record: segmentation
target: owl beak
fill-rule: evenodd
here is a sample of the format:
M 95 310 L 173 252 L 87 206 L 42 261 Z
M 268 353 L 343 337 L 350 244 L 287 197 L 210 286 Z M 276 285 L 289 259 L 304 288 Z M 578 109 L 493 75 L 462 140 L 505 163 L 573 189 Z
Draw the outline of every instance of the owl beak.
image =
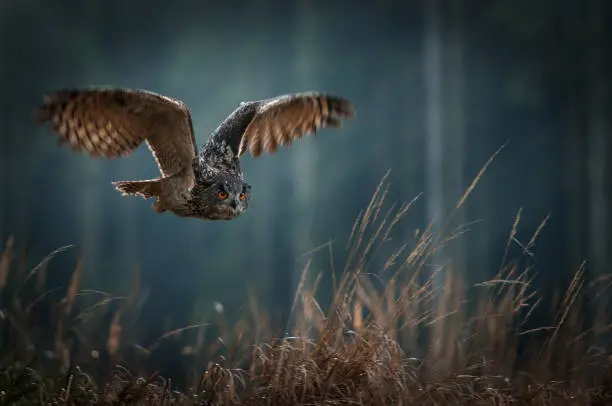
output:
M 238 202 L 235 198 L 231 203 L 230 206 L 234 209 L 236 209 L 238 204 Z

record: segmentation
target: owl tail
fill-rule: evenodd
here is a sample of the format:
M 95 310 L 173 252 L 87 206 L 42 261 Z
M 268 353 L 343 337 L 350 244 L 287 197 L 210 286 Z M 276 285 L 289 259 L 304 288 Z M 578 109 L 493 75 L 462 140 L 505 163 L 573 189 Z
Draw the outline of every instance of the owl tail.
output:
M 122 195 L 139 195 L 147 199 L 157 196 L 159 196 L 161 183 L 159 179 L 155 180 L 135 181 L 123 181 L 113 182 L 113 184 L 118 191 L 122 192 Z

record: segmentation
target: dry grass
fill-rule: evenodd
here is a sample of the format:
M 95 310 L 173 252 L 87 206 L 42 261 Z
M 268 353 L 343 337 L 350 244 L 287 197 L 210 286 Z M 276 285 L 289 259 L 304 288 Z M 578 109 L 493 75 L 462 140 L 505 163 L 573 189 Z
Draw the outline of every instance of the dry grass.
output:
M 533 273 L 519 258 L 505 259 L 495 278 L 475 285 L 446 266 L 429 275 L 423 269 L 434 254 L 464 231 L 450 228 L 451 221 L 436 235 L 428 229 L 418 233 L 415 240 L 381 261 L 379 257 L 394 228 L 408 212 L 414 201 L 385 212 L 386 175 L 370 202 L 355 223 L 350 240 L 348 262 L 334 283 L 333 302 L 325 312 L 317 301 L 317 289 L 322 275 L 312 275 L 306 266 L 293 302 L 291 337 L 273 338 L 263 310 L 252 297 L 249 315 L 230 328 L 222 317 L 212 320 L 220 339 L 206 343 L 204 332 L 209 325 L 200 324 L 170 331 L 146 349 L 138 346 L 135 330 L 142 300 L 136 272 L 132 292 L 126 297 L 115 297 L 103 292 L 79 289 L 82 264 L 79 260 L 68 286 L 59 301 L 51 300 L 58 290 L 44 291 L 47 259 L 27 273 L 15 256 L 13 241 L 10 237 L 0 260 L 1 345 L 0 403 L 7 404 L 43 404 L 66 405 L 107 404 L 172 405 L 501 405 L 612 405 L 612 369 L 607 350 L 600 345 L 607 336 L 611 320 L 606 311 L 608 278 L 587 283 L 583 267 L 552 306 L 558 310 L 551 325 L 527 329 L 530 318 L 545 299 L 532 286 Z M 140 356 L 151 352 L 164 340 L 178 337 L 188 330 L 197 330 L 196 341 L 183 347 L 183 355 L 193 356 L 194 365 L 203 367 L 204 372 L 193 376 L 188 391 L 174 391 L 172 382 L 150 371 L 138 370 Z M 546 219 L 522 248 L 529 253 L 544 226 Z M 461 207 L 482 174 L 482 170 L 456 207 Z M 519 212 L 507 243 L 516 240 Z M 589 307 L 603 310 L 593 317 L 587 317 Z M 133 369 L 120 366 L 127 361 Z

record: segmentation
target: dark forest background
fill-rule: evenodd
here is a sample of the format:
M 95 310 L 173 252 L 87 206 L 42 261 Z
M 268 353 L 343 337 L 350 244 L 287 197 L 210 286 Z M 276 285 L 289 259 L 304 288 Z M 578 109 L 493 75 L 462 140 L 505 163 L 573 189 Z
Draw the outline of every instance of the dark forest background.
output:
M 310 256 L 316 270 L 324 270 L 329 291 L 329 249 L 307 253 L 331 240 L 336 267 L 344 263 L 344 249 L 354 221 L 369 200 L 382 176 L 391 169 L 389 202 L 408 201 L 423 193 L 389 246 L 398 248 L 434 220 L 444 220 L 491 154 L 505 144 L 454 221 L 471 226 L 430 268 L 452 260 L 454 270 L 474 282 L 491 277 L 498 269 L 515 216 L 522 209 L 517 240 L 510 245 L 517 252 L 547 215 L 551 215 L 532 253 L 540 287 L 544 290 L 568 281 L 584 260 L 591 276 L 609 271 L 612 261 L 610 76 L 612 3 L 601 0 L 497 0 L 369 2 L 341 0 L 326 2 L 275 0 L 210 2 L 190 0 L 155 2 L 141 0 L 67 1 L 1 0 L 0 5 L 0 181 L 0 238 L 14 235 L 19 248 L 26 249 L 32 265 L 59 246 L 76 245 L 50 263 L 49 284 L 65 282 L 79 254 L 84 254 L 83 286 L 119 293 L 128 291 L 136 266 L 148 298 L 142 312 L 152 335 L 208 316 L 219 301 L 230 315 L 239 313 L 247 305 L 246 294 L 252 290 L 279 320 L 286 318 L 301 270 Z M 253 186 L 253 198 L 247 214 L 231 222 L 206 222 L 153 213 L 150 200 L 122 197 L 109 183 L 115 180 L 152 178 L 158 171 L 145 145 L 130 157 L 114 161 L 94 160 L 58 146 L 49 129 L 35 125 L 32 112 L 48 90 L 91 85 L 144 88 L 183 100 L 191 109 L 198 145 L 203 145 L 211 131 L 242 101 L 307 90 L 321 90 L 351 98 L 358 114 L 338 131 L 326 130 L 270 157 L 242 159 L 247 178 Z

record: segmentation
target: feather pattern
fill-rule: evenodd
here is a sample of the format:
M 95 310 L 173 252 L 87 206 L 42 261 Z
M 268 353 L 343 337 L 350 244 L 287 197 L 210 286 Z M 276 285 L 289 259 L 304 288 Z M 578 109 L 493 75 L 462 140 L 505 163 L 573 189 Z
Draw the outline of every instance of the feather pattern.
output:
M 154 157 L 163 176 L 170 176 L 179 172 L 191 164 L 197 153 L 193 127 L 189 111 L 185 105 L 180 101 L 148 91 L 141 90 L 92 88 L 81 90 L 66 90 L 54 92 L 46 95 L 36 114 L 38 122 L 50 122 L 61 143 L 68 143 L 74 150 L 83 151 L 94 157 L 101 156 L 111 158 L 129 155 L 145 140 Z
M 281 96 L 271 99 L 256 102 L 255 113 L 241 138 L 237 155 L 242 156 L 248 150 L 253 157 L 258 157 L 264 152 L 275 153 L 279 146 L 285 147 L 307 134 L 315 134 L 322 127 L 341 127 L 341 119 L 354 116 L 354 108 L 348 100 L 335 96 L 314 92 L 307 92 Z M 245 103 L 245 107 L 249 105 Z

